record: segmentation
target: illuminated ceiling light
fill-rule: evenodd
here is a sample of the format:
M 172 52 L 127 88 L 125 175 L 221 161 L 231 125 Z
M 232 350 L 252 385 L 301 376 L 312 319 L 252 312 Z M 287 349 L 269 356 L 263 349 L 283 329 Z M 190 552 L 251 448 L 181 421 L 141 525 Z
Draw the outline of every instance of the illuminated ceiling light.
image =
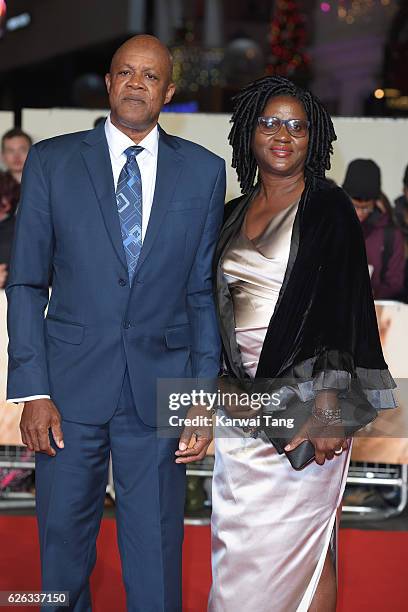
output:
M 380 99 L 384 98 L 385 94 L 384 90 L 382 89 L 376 89 L 374 92 L 374 96 L 376 99 Z
M 327 2 L 322 2 L 320 5 L 320 7 L 321 11 L 326 13 L 330 11 L 331 9 L 331 7 L 329 3 Z
M 31 22 L 31 17 L 29 13 L 25 12 L 17 16 L 10 18 L 7 22 L 6 26 L 8 31 L 14 31 L 29 26 Z
M 389 98 L 398 98 L 400 95 L 400 90 L 393 88 L 386 88 L 384 91 L 386 97 Z

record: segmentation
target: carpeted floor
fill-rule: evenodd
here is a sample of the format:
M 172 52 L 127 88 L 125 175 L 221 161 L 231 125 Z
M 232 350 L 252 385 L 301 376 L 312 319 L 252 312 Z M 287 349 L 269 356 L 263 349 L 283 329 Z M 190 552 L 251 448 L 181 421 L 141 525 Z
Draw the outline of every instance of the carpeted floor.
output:
M 406 569 L 408 565 L 408 532 L 365 531 L 354 529 L 341 529 L 340 534 L 340 588 L 338 612 L 406 612 L 408 608 L 408 583 Z M 20 516 L 2 515 L 0 519 L 0 590 L 35 590 L 39 588 L 39 569 L 38 546 L 35 518 L 31 516 Z M 98 562 L 92 578 L 92 588 L 94 595 L 94 612 L 121 612 L 125 610 L 124 593 L 120 577 L 120 565 L 116 543 L 115 520 L 110 518 L 104 518 L 98 544 Z M 210 563 L 210 540 L 209 527 L 187 526 L 185 539 L 183 589 L 184 593 L 184 612 L 205 612 L 207 596 L 211 578 Z M 258 612 L 274 612 L 272 609 Z M 1 608 L 10 611 L 16 608 Z M 235 612 L 246 612 L 244 608 Z

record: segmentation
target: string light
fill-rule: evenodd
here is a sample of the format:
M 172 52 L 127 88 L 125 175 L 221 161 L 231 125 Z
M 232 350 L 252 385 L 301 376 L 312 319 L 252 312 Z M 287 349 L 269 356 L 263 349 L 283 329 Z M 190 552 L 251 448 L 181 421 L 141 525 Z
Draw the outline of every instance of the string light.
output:
M 326 1 L 320 3 L 320 10 L 324 13 L 328 13 L 337 6 L 337 15 L 340 20 L 348 24 L 352 24 L 361 18 L 368 17 L 371 11 L 376 8 L 387 9 L 395 9 L 395 0 L 339 0 L 336 2 L 330 2 Z
M 174 63 L 173 77 L 179 91 L 192 92 L 196 92 L 201 88 L 219 86 L 223 86 L 223 79 L 221 69 L 221 64 L 224 54 L 222 49 L 215 48 L 205 49 L 193 44 L 188 44 L 173 47 L 172 51 Z

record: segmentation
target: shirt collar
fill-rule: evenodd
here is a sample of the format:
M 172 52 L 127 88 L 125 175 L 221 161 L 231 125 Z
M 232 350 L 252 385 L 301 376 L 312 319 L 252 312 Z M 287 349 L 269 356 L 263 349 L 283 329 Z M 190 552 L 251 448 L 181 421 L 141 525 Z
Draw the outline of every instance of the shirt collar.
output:
M 110 115 L 108 115 L 105 124 L 105 132 L 109 149 L 114 158 L 118 159 L 123 155 L 125 150 L 130 146 L 135 146 L 135 143 L 125 134 L 116 127 L 111 121 Z M 154 157 L 157 157 L 158 153 L 159 130 L 156 124 L 155 126 L 138 145 L 144 148 L 146 152 L 147 152 Z M 143 151 L 140 155 L 144 155 Z

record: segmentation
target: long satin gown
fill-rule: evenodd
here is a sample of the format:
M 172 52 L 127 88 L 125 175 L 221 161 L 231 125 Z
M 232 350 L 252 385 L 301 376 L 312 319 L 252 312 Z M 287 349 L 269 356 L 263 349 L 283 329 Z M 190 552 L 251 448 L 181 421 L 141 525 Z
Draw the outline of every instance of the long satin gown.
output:
M 349 451 L 320 466 L 313 462 L 301 471 L 294 470 L 285 455 L 279 455 L 263 433 L 257 439 L 238 428 L 234 431 L 217 426 L 215 441 L 215 462 L 213 482 L 212 543 L 212 563 L 213 581 L 208 608 L 209 612 L 307 612 L 315 592 L 335 529 L 336 517 L 344 491 L 349 461 Z M 254 377 L 268 325 L 276 304 L 288 261 L 292 230 L 298 202 L 275 216 L 262 234 L 252 241 L 246 237 L 245 221 L 240 232 L 231 244 L 223 260 L 223 267 L 233 300 L 237 341 L 246 370 Z

